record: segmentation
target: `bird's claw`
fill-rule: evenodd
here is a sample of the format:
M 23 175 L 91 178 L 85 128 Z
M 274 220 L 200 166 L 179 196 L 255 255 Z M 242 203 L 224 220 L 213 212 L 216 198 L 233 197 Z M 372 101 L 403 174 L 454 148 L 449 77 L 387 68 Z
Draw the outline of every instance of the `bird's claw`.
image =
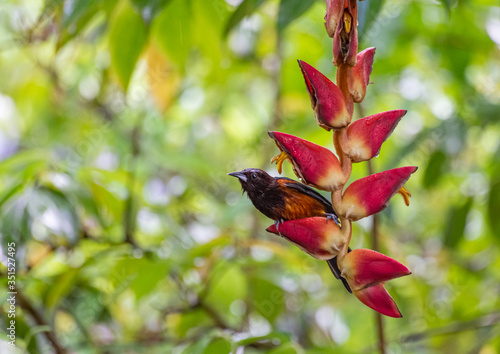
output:
M 278 232 L 279 236 L 282 237 L 282 236 L 279 230 L 279 224 L 284 222 L 284 220 L 282 219 L 278 220 L 277 219 L 274 223 Z
M 332 213 L 325 213 L 324 215 L 326 216 L 327 220 L 333 220 L 336 224 L 337 226 L 341 227 L 340 219 L 339 218 L 336 214 Z

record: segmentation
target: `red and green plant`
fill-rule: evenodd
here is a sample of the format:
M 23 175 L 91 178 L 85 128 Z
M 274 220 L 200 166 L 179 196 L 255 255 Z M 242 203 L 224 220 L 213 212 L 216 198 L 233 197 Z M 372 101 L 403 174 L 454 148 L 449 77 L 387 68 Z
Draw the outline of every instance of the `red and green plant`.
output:
M 350 177 L 353 163 L 368 161 L 378 155 L 382 144 L 389 136 L 407 111 L 401 110 L 383 112 L 352 121 L 354 104 L 363 101 L 371 72 L 376 48 L 368 48 L 358 53 L 357 24 L 357 0 L 326 0 L 325 26 L 329 36 L 333 38 L 333 63 L 337 68 L 336 84 L 310 65 L 298 60 L 305 81 L 318 125 L 328 131 L 333 131 L 333 139 L 336 155 L 328 149 L 291 135 L 279 132 L 269 132 L 270 137 L 274 139 L 281 153 L 271 161 L 277 163 L 278 172 L 282 173 L 282 165 L 285 160 L 290 161 L 297 176 L 303 183 L 331 193 L 332 204 L 340 219 L 340 226 L 321 217 L 286 221 L 268 228 L 269 232 L 279 234 L 292 241 L 315 258 L 324 260 L 337 257 L 338 267 L 357 298 L 370 308 L 390 317 L 402 317 L 392 298 L 385 289 L 383 282 L 412 273 L 407 267 L 393 259 L 370 249 L 358 249 L 348 252 L 352 234 L 352 222 L 380 212 L 387 207 L 390 199 L 397 193 L 401 194 L 408 206 L 410 194 L 403 186 L 412 174 L 418 169 L 414 166 L 401 167 L 370 175 L 355 181 L 345 188 Z

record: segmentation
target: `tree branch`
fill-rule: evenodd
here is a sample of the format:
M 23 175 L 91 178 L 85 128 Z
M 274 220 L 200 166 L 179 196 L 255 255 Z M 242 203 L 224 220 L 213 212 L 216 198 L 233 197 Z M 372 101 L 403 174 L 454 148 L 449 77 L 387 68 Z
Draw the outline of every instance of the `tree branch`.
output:
M 38 326 L 46 326 L 50 327 L 45 320 L 42 315 L 18 289 L 17 291 L 16 298 L 21 308 L 29 314 L 33 319 Z M 62 346 L 57 338 L 53 332 L 54 331 L 46 331 L 42 333 L 52 345 L 54 349 L 57 354 L 62 354 L 67 353 L 67 350 Z
M 131 158 L 128 175 L 127 186 L 129 193 L 127 200 L 125 202 L 125 206 L 123 215 L 124 233 L 124 241 L 137 248 L 137 245 L 134 238 L 136 222 L 135 223 L 136 216 L 134 212 L 135 205 L 135 199 L 134 194 L 136 175 L 136 160 L 140 153 L 140 148 L 139 144 L 140 136 L 140 126 L 139 124 L 131 131 Z
M 439 335 L 457 334 L 464 331 L 475 330 L 486 327 L 489 327 L 497 325 L 500 323 L 500 312 L 496 312 L 490 314 L 484 315 L 471 320 L 465 321 L 455 322 L 441 327 L 430 329 L 426 331 L 407 335 L 402 337 L 401 342 L 406 343 L 415 342 L 423 340 L 429 337 L 433 337 Z

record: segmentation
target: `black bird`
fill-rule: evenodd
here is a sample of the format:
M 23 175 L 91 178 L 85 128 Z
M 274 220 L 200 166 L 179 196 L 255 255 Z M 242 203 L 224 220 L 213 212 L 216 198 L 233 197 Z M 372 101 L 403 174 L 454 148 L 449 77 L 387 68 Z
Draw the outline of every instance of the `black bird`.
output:
M 332 219 L 339 225 L 339 219 L 330 202 L 324 197 L 313 189 L 301 183 L 291 179 L 283 177 L 273 177 L 261 169 L 251 168 L 241 171 L 227 174 L 239 178 L 243 191 L 247 193 L 249 198 L 257 210 L 278 224 L 283 221 L 299 219 L 318 216 Z M 348 291 L 352 292 L 345 278 L 341 277 L 341 273 L 337 265 L 337 259 L 335 257 L 327 261 L 332 272 L 336 278 L 341 280 Z

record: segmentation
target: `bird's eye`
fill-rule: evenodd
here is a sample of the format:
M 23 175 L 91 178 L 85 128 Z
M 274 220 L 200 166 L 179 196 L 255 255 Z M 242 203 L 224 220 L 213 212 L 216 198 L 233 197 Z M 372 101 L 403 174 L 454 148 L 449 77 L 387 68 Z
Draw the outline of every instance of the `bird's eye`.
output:
M 255 180 L 256 178 L 257 180 L 257 173 L 252 173 L 251 175 L 251 179 Z

